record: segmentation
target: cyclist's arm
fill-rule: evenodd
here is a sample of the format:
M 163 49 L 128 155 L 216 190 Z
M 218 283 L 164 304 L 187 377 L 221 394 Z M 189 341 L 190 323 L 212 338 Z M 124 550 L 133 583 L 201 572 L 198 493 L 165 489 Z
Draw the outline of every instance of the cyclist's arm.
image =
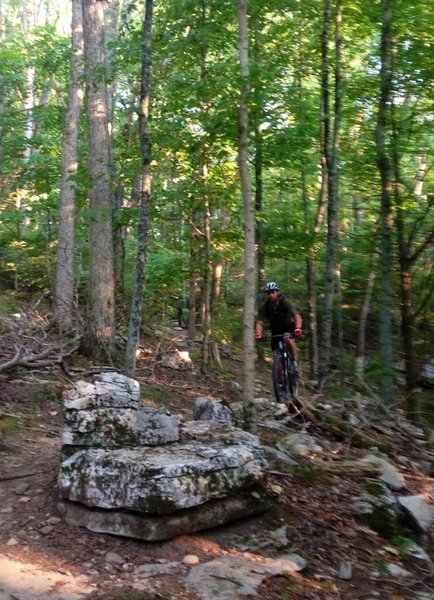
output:
M 255 334 L 256 332 L 256 337 L 260 337 L 263 336 L 263 321 L 259 319 L 256 322 L 256 327 Z
M 302 327 L 302 318 L 300 314 L 295 312 L 294 319 L 295 328 L 299 328 L 300 330 Z
M 302 327 L 302 318 L 300 314 L 292 303 L 288 301 L 286 301 L 285 305 L 284 305 L 288 313 L 291 317 L 293 319 L 294 325 L 294 329 L 301 329 Z

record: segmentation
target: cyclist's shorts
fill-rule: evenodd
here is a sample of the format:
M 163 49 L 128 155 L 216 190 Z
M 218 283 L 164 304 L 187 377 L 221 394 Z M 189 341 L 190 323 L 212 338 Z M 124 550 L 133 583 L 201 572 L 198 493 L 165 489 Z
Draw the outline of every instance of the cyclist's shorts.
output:
M 273 351 L 277 349 L 278 347 L 279 338 L 277 337 L 271 337 L 271 348 Z M 295 327 L 294 323 L 293 325 L 288 327 L 284 333 L 293 333 L 295 328 Z M 275 335 L 279 335 L 277 334 L 272 334 Z

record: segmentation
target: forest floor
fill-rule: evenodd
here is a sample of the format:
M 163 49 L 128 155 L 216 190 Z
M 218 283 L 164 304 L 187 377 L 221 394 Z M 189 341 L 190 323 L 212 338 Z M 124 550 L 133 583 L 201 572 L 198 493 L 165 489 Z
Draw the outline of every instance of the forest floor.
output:
M 262 515 L 215 529 L 178 537 L 169 541 L 149 543 L 92 532 L 64 523 L 58 514 L 56 481 L 59 467 L 63 413 L 62 396 L 76 379 L 84 379 L 93 371 L 89 366 L 71 359 L 67 375 L 56 367 L 36 372 L 28 369 L 17 369 L 1 376 L 0 389 L 0 600 L 26 600 L 44 598 L 56 600 L 203 600 L 185 588 L 185 579 L 190 567 L 184 557 L 194 555 L 202 563 L 221 556 L 254 556 L 257 561 L 296 552 L 308 565 L 297 574 L 268 577 L 257 591 L 262 600 L 300 599 L 307 600 L 401 599 L 434 598 L 434 576 L 429 564 L 400 555 L 399 547 L 357 522 L 352 515 L 352 505 L 367 484 L 366 477 L 347 474 L 314 476 L 310 468 L 289 471 L 284 465 L 273 465 L 269 475 L 270 489 L 278 490 L 273 507 Z M 202 396 L 223 400 L 230 405 L 241 400 L 240 383 L 242 362 L 236 356 L 223 358 L 223 371 L 215 370 L 205 377 L 195 370 L 181 372 L 162 367 L 157 358 L 165 350 L 176 347 L 183 336 L 173 329 L 173 338 L 164 342 L 146 339 L 136 373 L 144 400 L 165 406 L 173 413 L 191 420 L 195 398 Z M 406 456 L 409 466 L 406 476 L 406 493 L 424 493 L 432 482 L 426 475 L 418 472 L 412 464 L 420 464 L 421 447 L 406 439 L 392 434 L 388 440 L 393 457 Z M 325 455 L 337 459 L 359 458 L 368 452 L 307 422 L 292 425 L 287 431 L 308 430 Z M 256 374 L 260 395 L 272 401 L 270 367 L 266 364 Z M 156 575 L 148 577 L 140 590 L 133 575 L 138 565 L 161 565 Z M 434 562 L 434 545 L 428 536 L 405 534 L 422 546 Z M 261 427 L 258 434 L 267 445 L 273 445 L 280 432 Z M 385 567 L 392 562 L 405 569 L 406 574 L 390 576 Z M 340 566 L 351 565 L 350 577 L 339 578 Z M 286 533 L 287 544 L 273 534 L 279 528 Z M 305 387 L 302 392 L 305 401 L 311 400 L 311 393 Z

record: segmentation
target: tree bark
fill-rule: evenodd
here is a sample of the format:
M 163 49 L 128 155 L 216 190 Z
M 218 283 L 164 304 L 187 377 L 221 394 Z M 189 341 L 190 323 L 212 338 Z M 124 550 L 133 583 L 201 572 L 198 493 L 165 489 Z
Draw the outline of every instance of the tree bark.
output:
M 323 62 L 323 76 L 322 83 L 323 87 L 324 125 L 324 145 L 328 179 L 327 230 L 325 292 L 323 322 L 322 351 L 320 372 L 322 381 L 326 374 L 331 358 L 333 320 L 337 275 L 338 225 L 338 213 L 339 195 L 338 184 L 339 136 L 341 112 L 340 31 L 342 0 L 337 0 L 336 11 L 335 34 L 335 77 L 333 137 L 331 139 L 331 126 L 329 92 L 329 59 L 328 52 L 330 19 L 331 21 L 331 0 L 326 0 L 325 7 L 322 44 Z
M 393 253 L 392 243 L 393 229 L 393 220 L 391 196 L 392 192 L 392 174 L 387 145 L 388 129 L 388 117 L 392 88 L 391 35 L 392 12 L 393 0 L 382 0 L 381 66 L 380 98 L 376 131 L 377 163 L 381 180 L 381 212 L 380 217 L 381 253 L 380 312 L 379 319 L 380 355 L 383 371 L 381 384 L 383 401 L 386 406 L 390 406 L 395 400 L 395 382 L 393 372 L 393 350 L 392 309 L 393 289 L 392 285 Z
M 203 267 L 204 271 L 203 278 L 203 321 L 202 325 L 203 337 L 202 346 L 201 369 L 202 373 L 205 373 L 209 361 L 210 351 L 211 325 L 211 298 L 212 276 L 211 249 L 210 211 L 208 198 L 205 191 L 203 235 L 204 235 L 204 263 Z M 206 165 L 203 165 L 203 176 L 205 182 L 207 177 L 207 170 Z
M 110 163 L 114 166 L 115 160 L 113 141 L 116 85 L 116 75 L 114 66 L 115 60 L 115 52 L 113 48 L 117 38 L 117 31 L 120 8 L 120 0 L 113 0 L 105 3 L 104 11 L 105 19 L 105 32 L 106 62 L 108 85 L 107 89 L 108 105 L 108 112 L 110 143 Z M 124 199 L 124 182 L 118 179 L 112 193 L 113 215 L 113 242 L 114 264 L 115 294 L 115 303 L 119 312 L 124 290 L 125 240 L 126 228 L 117 221 L 123 207 Z
M 360 313 L 358 325 L 358 335 L 356 355 L 356 364 L 355 371 L 358 378 L 363 379 L 365 362 L 366 362 L 365 356 L 366 326 L 369 310 L 377 274 L 375 269 L 372 269 L 366 282 L 365 293 Z
M 111 181 L 110 166 L 110 139 L 108 125 L 107 85 L 101 74 L 105 72 L 104 22 L 103 3 L 99 0 L 83 0 L 84 45 L 85 51 L 88 138 L 88 150 L 89 170 L 92 181 L 92 186 L 89 193 L 91 217 L 90 230 L 90 306 L 83 343 L 83 351 L 94 358 L 112 358 L 114 339 L 114 284 L 113 265 Z
M 253 113 L 255 137 L 255 158 L 254 162 L 255 176 L 255 199 L 256 233 L 255 235 L 257 250 L 258 292 L 259 302 L 262 300 L 262 296 L 266 281 L 264 224 L 262 216 L 263 204 L 263 138 L 261 130 L 261 124 L 263 108 L 261 102 L 261 90 L 260 77 L 257 76 L 255 86 L 255 108 Z M 260 19 L 257 14 L 255 18 L 254 45 L 254 59 L 257 72 L 259 73 L 261 61 L 260 42 L 259 34 L 262 29 Z M 265 360 L 265 349 L 263 344 L 258 344 L 257 349 L 258 361 L 263 364 Z
M 145 285 L 145 276 L 147 252 L 148 224 L 148 210 L 151 191 L 151 147 L 148 129 L 149 109 L 149 96 L 151 61 L 151 42 L 153 11 L 153 0 L 146 0 L 145 7 L 145 15 L 143 33 L 143 47 L 141 80 L 139 125 L 140 147 L 142 162 L 142 174 L 140 186 L 140 215 L 138 231 L 138 243 L 136 263 L 136 277 L 131 308 L 126 351 L 126 367 L 130 375 L 134 374 L 136 363 L 136 353 L 139 336 Z
M 244 210 L 244 268 L 245 272 L 243 338 L 244 357 L 243 364 L 243 402 L 244 424 L 245 429 L 249 431 L 256 431 L 256 411 L 254 401 L 254 374 L 255 370 L 254 343 L 255 295 L 256 285 L 255 258 L 255 223 L 254 204 L 252 196 L 251 181 L 249 169 L 248 132 L 249 123 L 248 108 L 249 80 L 248 37 L 247 10 L 247 0 L 237 0 L 239 56 L 242 81 L 239 110 L 238 155 L 238 161 Z
M 207 142 L 205 139 L 201 149 L 201 180 L 203 213 L 202 234 L 203 242 L 202 291 L 202 339 L 201 372 L 205 374 L 210 358 L 211 320 L 212 271 L 211 243 L 210 204 L 208 192 L 208 164 L 209 160 Z M 208 44 L 206 37 L 199 41 L 200 47 L 201 60 L 200 69 L 200 81 L 205 90 L 208 84 L 207 62 Z M 200 5 L 200 20 L 201 28 L 206 31 L 208 17 L 207 16 L 207 8 L 205 0 L 201 0 Z M 210 111 L 211 103 L 209 98 L 206 94 L 200 108 L 205 123 Z
M 319 367 L 318 331 L 317 322 L 317 298 L 316 287 L 315 254 L 315 247 L 317 243 L 317 237 L 321 230 L 321 225 L 324 213 L 327 189 L 327 180 L 325 170 L 324 177 L 321 177 L 321 189 L 317 211 L 314 225 L 311 232 L 309 209 L 309 202 L 306 179 L 305 162 L 305 154 L 302 150 L 300 157 L 300 180 L 303 204 L 304 228 L 306 238 L 311 238 L 306 263 L 306 272 L 308 317 L 307 321 L 309 332 L 309 339 L 308 352 L 310 375 L 314 380 L 318 377 Z M 296 73 L 299 127 L 303 130 L 305 123 L 303 105 L 303 68 L 304 62 L 302 54 L 303 48 L 300 43 L 298 50 L 298 55 L 299 59 Z M 321 144 L 322 148 L 322 133 L 320 130 Z
M 81 82 L 83 77 L 84 70 L 83 57 L 84 52 L 83 39 L 83 17 L 81 0 L 72 0 L 72 42 L 71 69 L 68 96 L 68 102 L 65 117 L 62 141 L 62 157 L 60 203 L 56 273 L 54 300 L 54 309 L 56 325 L 62 330 L 68 330 L 72 324 L 72 315 L 74 288 L 73 266 L 74 260 L 74 238 L 75 184 L 74 179 L 77 173 L 77 149 L 81 115 L 83 104 L 84 90 Z

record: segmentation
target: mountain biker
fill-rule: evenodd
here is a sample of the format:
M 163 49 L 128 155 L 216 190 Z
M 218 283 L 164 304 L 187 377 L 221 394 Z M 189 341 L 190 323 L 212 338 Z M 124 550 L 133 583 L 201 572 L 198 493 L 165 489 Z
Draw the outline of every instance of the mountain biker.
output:
M 294 369 L 298 370 L 297 357 L 297 347 L 294 339 L 291 338 L 289 333 L 298 338 L 302 333 L 302 318 L 293 304 L 285 299 L 281 294 L 278 284 L 273 281 L 269 281 L 265 286 L 265 291 L 267 295 L 267 299 L 259 308 L 258 315 L 258 319 L 256 323 L 256 340 L 261 341 L 264 339 L 263 331 L 265 319 L 269 322 L 271 330 L 272 336 L 281 335 L 282 333 L 291 357 L 294 362 Z M 271 348 L 274 352 L 278 346 L 278 338 L 271 337 Z

